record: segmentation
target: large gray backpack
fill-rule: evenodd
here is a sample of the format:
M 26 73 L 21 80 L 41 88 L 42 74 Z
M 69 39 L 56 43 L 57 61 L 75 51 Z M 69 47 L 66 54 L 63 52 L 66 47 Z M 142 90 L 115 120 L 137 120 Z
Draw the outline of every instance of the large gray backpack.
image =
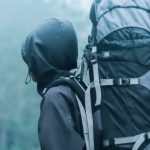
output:
M 85 103 L 87 103 L 87 116 L 89 131 L 89 149 L 92 150 L 96 149 L 94 142 L 97 137 L 95 137 L 96 131 L 94 133 L 95 126 L 101 128 L 102 132 L 102 137 L 98 140 L 103 143 L 101 149 L 107 149 L 111 150 L 115 149 L 128 150 L 150 149 L 148 145 L 150 137 L 150 0 L 95 0 L 92 7 L 90 17 L 92 21 L 93 25 L 92 33 L 88 44 L 85 49 L 81 70 L 81 80 L 87 83 L 88 87 L 85 93 Z M 87 77 L 89 75 L 90 83 L 86 82 L 88 81 Z

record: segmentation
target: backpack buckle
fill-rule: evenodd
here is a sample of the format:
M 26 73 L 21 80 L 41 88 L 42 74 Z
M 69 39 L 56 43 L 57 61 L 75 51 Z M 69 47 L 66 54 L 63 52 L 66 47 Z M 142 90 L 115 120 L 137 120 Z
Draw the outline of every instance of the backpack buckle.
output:
M 97 63 L 97 60 L 96 59 L 92 59 L 91 62 L 93 65 Z
M 114 79 L 114 85 L 123 86 L 131 85 L 130 84 L 130 78 L 120 78 L 118 79 Z

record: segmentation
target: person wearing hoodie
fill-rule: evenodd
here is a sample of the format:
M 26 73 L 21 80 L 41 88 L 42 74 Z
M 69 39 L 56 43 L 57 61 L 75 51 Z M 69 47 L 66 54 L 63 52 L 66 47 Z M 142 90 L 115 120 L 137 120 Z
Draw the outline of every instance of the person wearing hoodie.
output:
M 74 91 L 70 87 L 66 85 L 61 85 L 50 88 L 46 93 L 47 94 L 42 94 L 45 88 L 46 88 L 58 79 L 64 76 L 65 77 L 69 75 L 69 71 L 77 67 L 78 48 L 77 37 L 74 29 L 72 24 L 68 20 L 62 19 L 53 18 L 48 20 L 47 20 L 40 25 L 33 31 L 28 35 L 22 47 L 22 56 L 27 65 L 29 69 L 29 74 L 32 78 L 33 81 L 37 82 L 37 89 L 38 93 L 42 96 L 41 109 L 38 127 L 39 138 L 41 147 L 41 150 L 81 150 L 85 149 L 85 142 L 83 136 L 82 126 L 80 113 Z

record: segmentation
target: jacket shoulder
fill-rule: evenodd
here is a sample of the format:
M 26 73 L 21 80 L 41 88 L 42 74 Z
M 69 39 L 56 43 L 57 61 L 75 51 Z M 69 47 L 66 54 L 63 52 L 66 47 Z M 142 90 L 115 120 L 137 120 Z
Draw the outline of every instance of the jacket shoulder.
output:
M 58 103 L 62 103 L 66 102 L 64 103 L 69 103 L 71 104 L 76 103 L 76 99 L 74 91 L 68 86 L 66 85 L 58 85 L 60 86 L 53 87 L 48 90 L 45 95 L 43 99 L 43 101 L 48 101 L 46 102 L 56 105 L 54 104 L 58 105 Z
M 45 95 L 45 97 L 49 97 L 57 95 L 61 94 L 59 95 L 64 95 L 69 96 L 71 94 L 72 96 L 74 92 L 73 91 L 69 86 L 65 85 L 60 85 L 53 87 L 49 88 Z

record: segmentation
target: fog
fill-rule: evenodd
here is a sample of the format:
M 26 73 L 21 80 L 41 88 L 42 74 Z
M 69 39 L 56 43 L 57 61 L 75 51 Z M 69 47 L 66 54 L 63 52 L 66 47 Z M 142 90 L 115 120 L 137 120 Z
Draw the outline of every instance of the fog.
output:
M 52 17 L 67 18 L 71 20 L 76 30 L 78 36 L 79 46 L 79 53 L 80 51 L 79 59 L 81 58 L 84 46 L 87 42 L 87 36 L 90 34 L 91 24 L 89 20 L 89 13 L 91 2 L 91 0 L 50 0 L 0 0 L 0 62 L 0 150 L 39 150 L 38 133 L 37 135 L 38 125 L 37 127 L 39 117 L 41 97 L 38 96 L 36 89 L 36 84 L 33 82 L 26 86 L 24 83 L 26 76 L 28 70 L 22 59 L 20 50 L 23 39 L 25 39 L 26 35 L 36 27 L 40 23 L 44 20 Z

